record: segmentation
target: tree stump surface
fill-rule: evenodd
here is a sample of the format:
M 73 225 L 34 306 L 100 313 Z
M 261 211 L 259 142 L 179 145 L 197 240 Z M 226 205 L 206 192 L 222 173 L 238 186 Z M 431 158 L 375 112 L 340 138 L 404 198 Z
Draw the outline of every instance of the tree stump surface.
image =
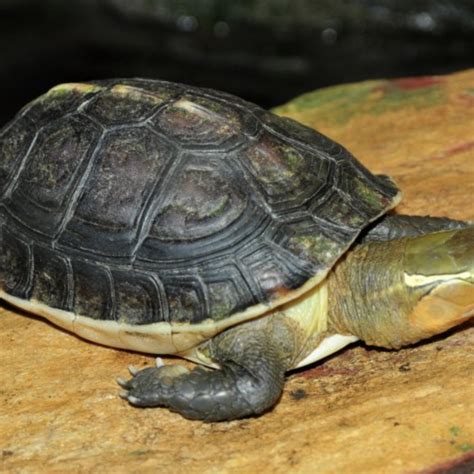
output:
M 49 472 L 132 472 L 241 473 L 245 472 L 362 473 L 423 473 L 472 471 L 474 464 L 474 325 L 470 323 L 437 338 L 397 351 L 380 350 L 356 344 L 322 362 L 289 374 L 280 404 L 262 417 L 224 423 L 191 422 L 163 409 L 135 409 L 119 398 L 115 376 L 125 376 L 129 363 L 139 367 L 154 364 L 152 356 L 107 348 L 85 341 L 32 316 L 3 304 L 0 316 L 0 359 L 2 363 L 0 395 L 0 472 L 26 473 Z M 405 195 L 397 210 L 401 213 L 441 215 L 474 220 L 474 69 L 448 76 L 372 81 L 333 87 L 303 95 L 275 110 L 315 128 L 343 144 L 372 171 L 392 175 Z

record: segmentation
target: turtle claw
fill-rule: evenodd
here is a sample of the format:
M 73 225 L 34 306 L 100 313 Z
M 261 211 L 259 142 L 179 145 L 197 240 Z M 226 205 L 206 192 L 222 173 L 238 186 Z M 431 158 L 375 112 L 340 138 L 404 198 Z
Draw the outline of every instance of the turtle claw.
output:
M 132 376 L 135 376 L 139 371 L 139 369 L 138 369 L 134 366 L 133 365 L 129 365 L 128 368 L 128 370 Z
M 138 398 L 132 395 L 127 395 L 126 399 L 133 405 L 139 406 L 143 404 L 143 402 Z
M 138 398 L 132 395 L 131 396 L 129 391 L 123 391 L 119 393 L 120 398 L 121 398 L 125 400 L 133 405 L 138 406 L 142 406 L 143 404 L 143 402 Z
M 126 380 L 120 377 L 118 377 L 117 376 L 116 381 L 122 388 L 129 388 L 129 381 Z
M 158 368 L 163 367 L 165 364 L 162 358 L 161 357 L 157 357 L 155 361 L 157 369 Z

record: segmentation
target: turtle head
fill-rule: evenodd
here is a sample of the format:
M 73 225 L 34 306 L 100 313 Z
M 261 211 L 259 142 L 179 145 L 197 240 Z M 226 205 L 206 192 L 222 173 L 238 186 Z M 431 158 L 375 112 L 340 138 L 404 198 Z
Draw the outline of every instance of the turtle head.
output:
M 409 240 L 405 252 L 404 281 L 410 292 L 416 295 L 417 302 L 409 317 L 410 323 L 418 329 L 430 335 L 438 334 L 465 321 L 474 315 L 474 227 L 459 230 L 439 232 Z

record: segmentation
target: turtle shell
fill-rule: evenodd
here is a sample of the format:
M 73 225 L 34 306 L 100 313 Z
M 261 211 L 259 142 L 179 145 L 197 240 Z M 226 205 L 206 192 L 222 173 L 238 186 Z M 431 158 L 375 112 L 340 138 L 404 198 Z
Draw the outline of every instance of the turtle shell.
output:
M 239 98 L 219 92 L 156 80 L 129 79 L 59 85 L 26 106 L 0 133 L 0 216 L 2 243 L 1 288 L 4 296 L 49 308 L 97 321 L 148 327 L 161 323 L 172 331 L 184 323 L 187 328 L 218 325 L 222 326 L 259 314 L 300 294 L 320 281 L 366 225 L 395 204 L 399 193 L 388 177 L 372 175 L 341 146 L 313 130 L 291 120 L 277 116 Z

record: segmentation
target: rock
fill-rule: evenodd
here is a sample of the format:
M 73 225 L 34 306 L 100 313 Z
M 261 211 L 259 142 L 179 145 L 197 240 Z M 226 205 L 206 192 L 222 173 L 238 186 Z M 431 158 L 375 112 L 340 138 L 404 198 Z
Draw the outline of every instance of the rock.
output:
M 105 348 L 80 339 L 39 319 L 3 304 L 0 316 L 0 358 L 2 365 L 0 428 L 0 472 L 208 472 L 355 472 L 374 473 L 439 472 L 457 464 L 469 470 L 474 462 L 473 385 L 474 353 L 474 327 L 470 323 L 439 337 L 399 351 L 379 350 L 357 344 L 322 362 L 290 374 L 282 399 L 273 411 L 259 418 L 216 424 L 189 421 L 165 410 L 133 408 L 119 398 L 115 376 L 125 376 L 127 365 L 141 366 L 154 364 L 151 356 Z M 472 136 L 474 121 L 474 70 L 448 76 L 367 82 L 322 89 L 298 98 L 276 110 L 316 128 L 344 144 L 371 170 L 392 175 L 405 193 L 399 212 L 450 216 L 454 218 L 474 219 L 474 142 Z

